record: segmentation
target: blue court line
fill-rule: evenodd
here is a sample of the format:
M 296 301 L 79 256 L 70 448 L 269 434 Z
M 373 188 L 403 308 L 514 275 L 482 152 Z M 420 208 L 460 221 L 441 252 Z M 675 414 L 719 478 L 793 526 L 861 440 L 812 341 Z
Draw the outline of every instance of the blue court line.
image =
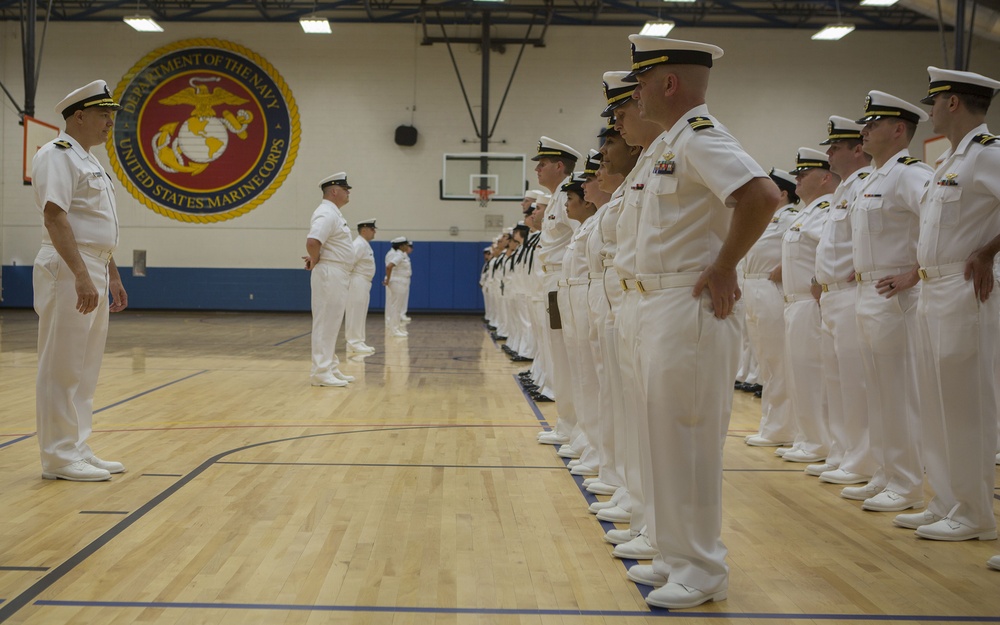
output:
M 202 370 L 179 379 L 169 382 L 127 398 L 94 411 L 94 415 L 104 411 L 118 406 L 138 398 L 156 391 L 178 383 L 208 372 L 208 370 Z
M 54 600 L 39 600 L 34 603 L 39 606 L 84 608 L 90 607 L 140 608 L 147 609 L 234 609 L 253 610 L 311 612 L 453 614 L 529 616 L 631 617 L 642 617 L 716 619 L 790 620 L 797 619 L 826 620 L 925 622 L 999 623 L 1000 617 L 904 615 L 816 614 L 758 613 L 732 612 L 672 612 L 655 608 L 651 611 L 634 611 L 555 609 L 450 608 L 407 606 L 369 606 L 231 603 L 178 602 L 83 601 Z
M 29 435 L 25 435 L 6 442 L 0 444 L 0 449 L 14 444 L 34 437 L 34 433 Z
M 538 408 L 536 403 L 531 398 L 521 385 L 517 375 L 515 374 L 512 376 L 517 384 L 520 391 L 528 403 L 529 407 L 531 408 L 537 419 L 545 431 L 551 431 L 551 427 Z
M 375 467 L 398 468 L 446 468 L 469 469 L 518 469 L 543 470 L 564 469 L 564 467 L 556 466 L 505 465 L 473 465 L 427 464 L 377 463 L 292 462 L 244 461 L 221 461 L 216 464 L 226 465 L 281 466 L 318 466 L 341 467 Z

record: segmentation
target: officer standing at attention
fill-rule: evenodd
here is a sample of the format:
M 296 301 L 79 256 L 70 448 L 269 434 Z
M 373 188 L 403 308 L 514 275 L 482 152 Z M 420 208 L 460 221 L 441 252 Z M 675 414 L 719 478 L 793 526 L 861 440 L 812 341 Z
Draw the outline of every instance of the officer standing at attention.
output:
M 779 198 L 778 188 L 731 134 L 710 115 L 705 100 L 711 66 L 724 52 L 714 45 L 631 34 L 633 78 L 639 83 L 634 93 L 642 118 L 656 122 L 665 130 L 654 144 L 652 172 L 639 209 L 635 256 L 636 288 L 640 294 L 637 318 L 641 375 L 640 415 L 648 427 L 648 437 L 639 450 L 650 543 L 658 552 L 651 566 L 666 584 L 650 592 L 645 601 L 657 607 L 684 608 L 726 599 L 728 578 L 726 549 L 721 540 L 723 447 L 732 410 L 732 388 L 741 344 L 736 266 L 770 222 Z
M 1000 241 L 1000 139 L 990 134 L 984 120 L 992 99 L 1000 90 L 1000 82 L 978 74 L 929 67 L 929 93 L 921 102 L 931 105 L 933 131 L 947 136 L 952 148 L 943 156 L 921 200 L 917 258 L 922 285 L 917 307 L 918 338 L 917 359 L 924 464 L 929 485 L 935 494 L 924 513 L 897 515 L 895 523 L 904 527 L 917 526 L 916 535 L 926 539 L 956 541 L 972 539 L 995 540 L 997 535 L 993 504 L 997 427 L 994 360 L 996 352 L 1000 298 L 993 294 L 995 283 L 993 265 Z
M 55 108 L 67 125 L 57 139 L 42 146 L 33 158 L 33 182 L 36 204 L 44 223 L 41 248 L 35 260 L 33 272 L 34 308 L 39 316 L 37 396 L 36 403 L 37 431 L 44 479 L 63 479 L 73 481 L 103 481 L 126 470 L 121 463 L 98 459 L 86 442 L 92 430 L 93 414 L 92 405 L 107 336 L 109 312 L 119 312 L 127 307 L 127 295 L 112 255 L 120 237 L 113 183 L 90 149 L 106 142 L 113 127 L 114 112 L 122 108 L 111 96 L 104 80 L 97 80 L 67 95 Z
M 338 370 L 339 362 L 335 352 L 336 342 L 345 314 L 351 269 L 354 263 L 354 250 L 349 228 L 340 210 L 349 202 L 350 189 L 345 172 L 339 172 L 319 181 L 324 198 L 313 214 L 306 244 L 305 268 L 310 271 L 312 322 L 312 352 L 311 385 L 343 387 L 355 378 L 343 374 Z
M 369 242 L 375 238 L 376 230 L 376 219 L 368 219 L 357 224 L 358 236 L 353 240 L 354 262 L 350 275 L 345 326 L 345 336 L 348 353 L 370 354 L 376 351 L 365 343 L 365 326 L 370 297 L 372 282 L 376 269 L 373 252 Z
M 392 249 L 387 252 L 385 259 L 385 275 L 383 283 L 386 289 L 386 296 L 385 319 L 387 329 L 393 337 L 405 337 L 409 335 L 403 328 L 403 313 L 408 297 L 412 271 L 409 254 L 412 249 L 412 245 L 405 236 L 395 238 L 391 241 Z M 499 250 L 494 266 L 494 276 L 504 257 Z

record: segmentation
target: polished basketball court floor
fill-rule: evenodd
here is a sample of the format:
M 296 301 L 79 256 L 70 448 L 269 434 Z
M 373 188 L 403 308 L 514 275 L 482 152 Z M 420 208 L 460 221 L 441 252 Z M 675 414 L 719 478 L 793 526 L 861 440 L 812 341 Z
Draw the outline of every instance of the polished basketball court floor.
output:
M 756 428 L 758 401 L 738 393 L 726 453 L 724 534 L 731 568 L 729 600 L 684 611 L 649 610 L 642 598 L 646 589 L 626 580 L 626 563 L 612 558 L 600 523 L 585 509 L 591 500 L 551 447 L 535 443 L 535 434 L 556 419 L 553 404 L 533 405 L 520 391 L 514 376 L 522 368 L 507 361 L 476 317 L 415 315 L 408 338 L 383 338 L 380 315 L 369 318 L 369 340 L 377 354 L 343 361 L 342 371 L 358 378 L 348 389 L 309 387 L 309 315 L 293 314 L 129 312 L 114 316 L 95 406 L 94 448 L 99 456 L 124 462 L 129 471 L 101 484 L 41 480 L 34 421 L 36 316 L 30 311 L 4 310 L 0 320 L 0 623 L 199 623 L 502 624 L 640 624 L 679 618 L 692 623 L 857 623 L 1000 622 L 1000 572 L 987 570 L 985 560 L 1000 551 L 999 542 L 945 543 L 921 540 L 891 525 L 891 514 L 869 513 L 802 473 L 803 466 L 780 461 L 770 449 L 746 447 L 741 438 Z

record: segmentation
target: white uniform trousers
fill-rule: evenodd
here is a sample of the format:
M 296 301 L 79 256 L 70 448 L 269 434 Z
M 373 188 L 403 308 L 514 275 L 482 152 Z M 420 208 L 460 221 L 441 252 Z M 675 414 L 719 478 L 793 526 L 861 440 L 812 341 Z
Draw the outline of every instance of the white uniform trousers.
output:
M 312 333 L 311 337 L 312 355 L 311 378 L 332 378 L 332 372 L 339 368 L 339 360 L 335 352 L 336 343 L 345 315 L 350 278 L 349 271 L 346 265 L 329 261 L 320 261 L 312 270 L 310 274 L 312 318 Z
M 484 317 L 489 324 L 493 325 L 493 303 L 492 294 L 488 280 L 483 283 L 482 289 L 484 301 Z
M 745 314 L 740 303 L 726 320 L 717 319 L 712 312 L 709 292 L 693 299 L 690 286 L 651 291 L 641 294 L 637 313 L 640 338 L 638 379 L 643 387 L 648 436 L 639 450 L 645 499 L 647 529 L 651 545 L 660 553 L 653 558 L 653 570 L 675 582 L 710 593 L 725 588 L 728 580 L 727 551 L 721 539 L 722 510 L 723 448 L 730 420 L 733 399 L 732 384 L 737 369 L 741 340 L 738 316 Z
M 535 334 L 536 350 L 536 356 L 531 368 L 534 382 L 542 393 L 555 400 L 554 391 L 547 385 L 550 379 L 551 361 L 547 334 L 550 321 L 549 317 L 547 299 L 541 295 L 533 295 L 531 299 L 531 305 L 533 324 L 532 329 Z
M 386 299 L 385 318 L 386 328 L 392 333 L 404 331 L 401 319 L 403 312 L 403 305 L 409 293 L 410 277 L 398 277 L 392 276 L 386 288 Z M 494 307 L 498 315 L 502 313 L 502 307 L 499 303 Z M 499 325 L 502 320 L 498 319 L 494 323 L 499 329 Z
M 618 486 L 624 486 L 624 478 L 616 478 L 613 465 L 614 453 L 614 411 L 612 395 L 613 391 L 611 368 L 617 368 L 616 363 L 609 362 L 606 341 L 606 323 L 610 307 L 604 288 L 602 271 L 599 278 L 590 280 L 587 286 L 587 305 L 590 354 L 595 366 L 597 394 L 596 410 L 597 420 L 591 440 L 597 451 L 598 461 L 598 478 L 602 483 Z M 611 480 L 605 482 L 603 478 Z
M 366 318 L 369 305 L 372 280 L 366 276 L 352 273 L 350 276 L 345 319 L 345 339 L 350 346 L 360 347 L 365 345 L 366 333 Z
M 520 345 L 517 352 L 522 356 L 529 358 L 534 358 L 535 350 L 535 344 L 533 335 L 531 329 L 532 325 L 531 318 L 530 299 L 525 293 L 518 293 L 516 296 L 516 307 L 521 337 Z
M 785 331 L 786 371 L 796 429 L 795 447 L 809 453 L 825 456 L 829 449 L 829 437 L 826 420 L 821 348 L 821 318 L 819 304 L 811 296 L 785 305 Z
M 86 316 L 76 310 L 77 295 L 74 275 L 52 246 L 43 246 L 36 257 L 33 272 L 34 308 L 39 317 L 38 338 L 38 372 L 36 388 L 36 409 L 37 431 L 43 471 L 52 471 L 94 455 L 86 441 L 92 431 L 93 401 L 107 336 L 109 311 L 107 261 L 81 251 L 81 256 L 99 295 L 97 308 Z
M 779 443 L 792 442 L 795 438 L 796 428 L 788 390 L 785 368 L 785 330 L 783 294 L 779 285 L 765 278 L 747 278 L 744 283 L 744 304 L 746 311 L 747 334 L 755 352 L 760 369 L 760 382 L 763 386 L 761 406 L 761 419 L 758 434 L 762 438 Z
M 985 303 L 980 303 L 975 297 L 971 284 L 961 274 L 923 281 L 917 308 L 918 332 L 917 358 L 924 462 L 928 481 L 935 494 L 927 509 L 940 516 L 948 516 L 970 527 L 988 530 L 996 527 L 993 505 L 997 427 L 994 366 L 1000 294 L 995 290 Z
M 760 380 L 759 363 L 752 343 L 749 338 L 746 328 L 746 319 L 738 320 L 742 337 L 741 347 L 738 367 L 735 379 L 748 384 L 758 384 Z M 745 283 L 740 285 L 741 291 L 745 291 Z
M 564 323 L 563 333 L 570 373 L 570 379 L 578 427 L 580 432 L 573 444 L 573 448 L 581 452 L 580 462 L 588 467 L 599 468 L 600 458 L 596 444 L 598 438 L 599 402 L 598 377 L 597 368 L 601 365 L 593 355 L 590 343 L 590 319 L 587 284 L 560 287 L 560 294 L 565 290 L 571 313 L 571 322 L 568 328 Z
M 631 289 L 623 294 L 622 303 L 616 317 L 619 359 L 626 430 L 625 478 L 631 504 L 630 530 L 636 535 L 648 524 L 645 503 L 643 476 L 640 454 L 642 448 L 649 440 L 648 424 L 644 414 L 646 404 L 643 387 L 638 381 L 638 353 L 640 338 L 638 322 L 638 309 L 641 296 L 637 290 Z
M 857 314 L 866 379 L 866 392 L 869 410 L 869 437 L 875 468 L 870 484 L 881 489 L 888 488 L 908 498 L 923 498 L 923 467 L 920 451 L 919 389 L 916 381 L 917 305 L 920 289 L 915 287 L 887 299 L 878 293 L 874 282 L 865 282 L 858 289 Z
M 857 314 L 857 286 L 852 285 L 847 288 L 823 293 L 821 301 L 823 332 L 823 375 L 826 386 L 828 421 L 831 443 L 826 462 L 846 471 L 868 476 L 874 475 L 875 465 L 869 443 L 869 410 L 866 395 L 865 372 L 860 344 Z
M 606 267 L 604 273 L 603 281 L 592 281 L 591 286 L 591 297 L 603 297 L 607 302 L 607 307 L 592 305 L 592 308 L 599 310 L 600 324 L 597 329 L 604 368 L 601 380 L 602 392 L 607 391 L 601 401 L 603 407 L 605 401 L 609 400 L 609 413 L 602 412 L 601 423 L 602 439 L 600 476 L 600 482 L 621 487 L 625 486 L 625 464 L 627 455 L 626 438 L 626 429 L 621 371 L 619 361 L 617 335 L 615 324 L 616 313 L 620 309 L 623 294 L 618 275 L 614 267 Z M 597 294 L 593 293 L 596 285 Z
M 555 394 L 557 415 L 556 431 L 570 437 L 571 442 L 580 435 L 573 395 L 573 383 L 563 330 L 554 330 L 546 323 L 545 328 L 546 339 L 548 343 L 551 369 L 547 384 Z M 547 291 L 556 291 L 562 325 L 566 327 L 567 320 L 572 324 L 572 313 L 570 312 L 569 293 L 568 289 L 558 287 L 558 274 L 545 274 L 545 284 Z

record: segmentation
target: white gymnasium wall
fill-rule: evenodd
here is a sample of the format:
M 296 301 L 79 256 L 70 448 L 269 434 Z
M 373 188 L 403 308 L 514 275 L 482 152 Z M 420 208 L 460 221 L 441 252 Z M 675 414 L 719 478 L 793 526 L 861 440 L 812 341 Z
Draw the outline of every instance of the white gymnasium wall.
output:
M 54 124 L 60 122 L 51 107 L 71 89 L 101 77 L 114 87 L 125 72 L 149 51 L 182 39 L 204 37 L 224 39 L 245 46 L 268 60 L 291 88 L 300 113 L 302 140 L 292 174 L 269 200 L 245 216 L 218 224 L 192 225 L 159 216 L 120 190 L 118 195 L 122 228 L 120 259 L 131 259 L 131 249 L 147 249 L 149 267 L 298 268 L 309 215 L 320 199 L 316 182 L 329 173 L 347 169 L 354 189 L 347 219 L 377 216 L 382 240 L 404 233 L 417 241 L 480 241 L 494 236 L 484 228 L 485 213 L 503 213 L 507 225 L 520 217 L 517 204 L 495 202 L 485 210 L 473 202 L 444 202 L 437 199 L 442 153 L 480 150 L 445 45 L 416 46 L 413 25 L 334 24 L 333 36 L 304 35 L 296 24 L 167 24 L 165 34 L 139 34 L 120 23 L 55 24 L 48 27 L 35 115 Z M 713 42 L 727 51 L 713 71 L 709 106 L 763 166 L 790 167 L 798 145 L 818 147 L 830 114 L 858 115 L 868 89 L 880 89 L 916 102 L 926 91 L 926 65 L 944 65 L 937 33 L 855 32 L 839 43 L 811 42 L 808 31 L 677 29 L 673 36 Z M 548 31 L 545 48 L 527 47 L 494 135 L 493 151 L 533 153 L 539 135 L 546 134 L 584 151 L 595 146 L 603 99 L 600 87 L 603 70 L 628 69 L 628 28 L 554 27 Z M 0 114 L 0 248 L 3 265 L 32 263 L 42 229 L 29 188 L 21 185 L 21 130 L 14 107 L 5 99 Z M 0 21 L 0 79 L 19 99 L 23 96 L 19 25 Z M 479 122 L 480 57 L 474 46 L 456 44 L 454 51 Z M 495 113 L 519 48 L 509 45 L 505 55 L 493 54 L 491 112 Z M 971 58 L 973 70 L 1000 78 L 1000 44 L 976 39 Z M 410 122 L 416 74 L 414 123 L 420 134 L 416 147 L 398 147 L 392 139 L 395 126 Z M 919 156 L 929 125 L 915 138 L 914 153 Z M 1000 110 L 989 115 L 994 132 L 1000 130 Z M 458 226 L 459 236 L 449 236 L 449 227 Z M 104 149 L 97 151 L 107 166 Z

